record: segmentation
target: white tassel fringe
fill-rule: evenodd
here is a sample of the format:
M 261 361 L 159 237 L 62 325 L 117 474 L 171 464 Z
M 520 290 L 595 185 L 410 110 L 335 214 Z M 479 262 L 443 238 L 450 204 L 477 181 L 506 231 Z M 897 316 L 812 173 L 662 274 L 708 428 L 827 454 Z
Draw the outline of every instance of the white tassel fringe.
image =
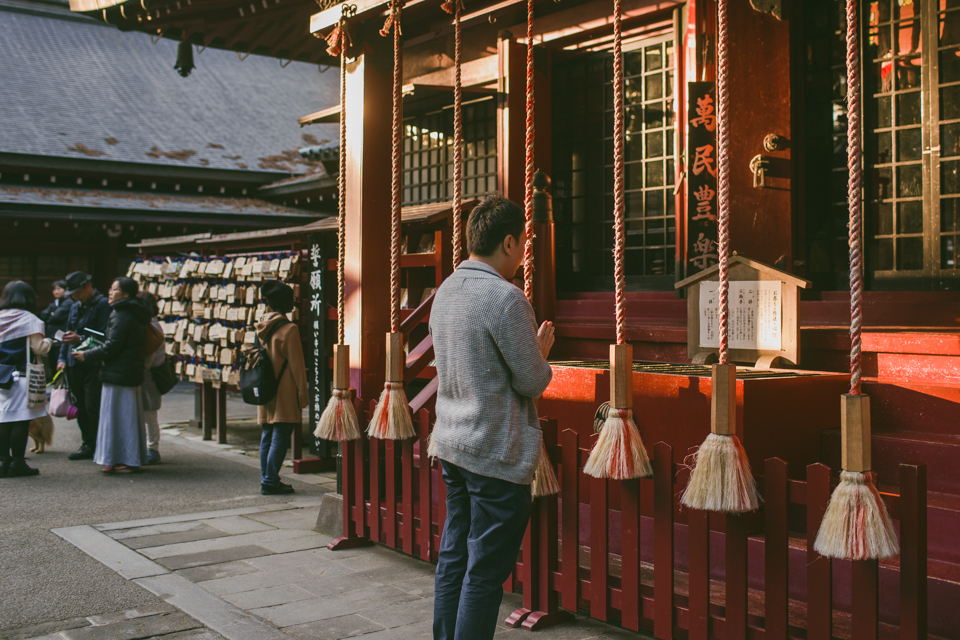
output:
M 632 417 L 632 411 L 628 409 L 618 409 L 610 408 L 598 438 L 584 467 L 584 472 L 593 477 L 620 480 L 652 476 L 652 469 L 638 429 Z
M 540 457 L 531 487 L 531 493 L 533 498 L 558 494 L 560 490 L 559 484 L 548 454 L 545 443 L 542 442 Z
M 885 504 L 869 476 L 863 473 L 842 471 L 840 483 L 833 492 L 815 541 L 814 549 L 823 556 L 850 560 L 883 559 L 899 554 L 899 545 L 893 525 Z
M 367 434 L 371 437 L 382 439 L 400 440 L 415 437 L 416 433 L 413 426 L 412 418 L 403 385 L 399 382 L 386 382 L 380 398 L 367 430 Z
M 682 505 L 692 509 L 731 513 L 741 513 L 757 510 L 759 501 L 759 495 L 746 453 L 737 437 L 710 433 L 696 453 L 692 454 L 693 462 L 693 470 L 681 500 Z
M 315 437 L 326 440 L 343 441 L 356 439 L 360 437 L 359 421 L 352 400 L 352 394 L 350 389 L 334 389 L 327 406 L 321 415 L 318 425 L 314 433 Z

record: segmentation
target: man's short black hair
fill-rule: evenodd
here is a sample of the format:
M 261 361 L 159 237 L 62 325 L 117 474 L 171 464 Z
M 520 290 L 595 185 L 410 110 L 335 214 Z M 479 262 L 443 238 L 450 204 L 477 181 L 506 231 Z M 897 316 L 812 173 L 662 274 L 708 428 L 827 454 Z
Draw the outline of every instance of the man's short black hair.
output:
M 67 289 L 67 282 L 64 280 L 57 280 L 53 283 L 52 288 L 56 288 L 58 287 L 65 290 Z
M 134 280 L 124 276 L 116 277 L 115 281 L 118 285 L 119 290 L 128 297 L 136 297 L 139 291 L 139 284 Z
M 508 235 L 512 236 L 519 241 L 525 226 L 525 219 L 523 210 L 515 203 L 498 194 L 494 194 L 487 197 L 473 209 L 469 217 L 467 225 L 467 241 L 469 253 L 479 256 L 486 257 L 494 254 L 497 249 Z
M 36 313 L 36 296 L 34 291 L 28 283 L 20 280 L 15 280 L 6 284 L 0 297 L 0 309 L 18 309 L 34 313 Z
M 294 302 L 294 293 L 291 287 L 277 280 L 268 280 L 261 285 L 260 290 L 261 296 L 273 311 L 286 314 L 293 310 Z

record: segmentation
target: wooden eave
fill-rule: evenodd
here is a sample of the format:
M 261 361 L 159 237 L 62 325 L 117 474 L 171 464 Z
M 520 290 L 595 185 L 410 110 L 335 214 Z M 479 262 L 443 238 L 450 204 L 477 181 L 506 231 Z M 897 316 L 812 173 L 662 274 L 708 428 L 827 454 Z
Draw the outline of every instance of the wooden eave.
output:
M 764 273 L 770 274 L 787 283 L 805 289 L 812 286 L 811 282 L 761 262 L 737 255 L 733 255 L 729 261 L 730 265 L 739 263 Z M 675 289 L 681 289 L 697 282 L 709 279 L 719 272 L 719 265 L 715 265 L 683 280 L 675 283 Z

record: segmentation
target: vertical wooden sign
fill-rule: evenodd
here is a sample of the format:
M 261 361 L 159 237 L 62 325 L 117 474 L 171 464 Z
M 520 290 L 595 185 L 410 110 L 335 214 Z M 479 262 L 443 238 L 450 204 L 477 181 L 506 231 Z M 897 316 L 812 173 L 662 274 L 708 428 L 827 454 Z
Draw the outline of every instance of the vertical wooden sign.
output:
M 718 212 L 717 191 L 717 122 L 714 82 L 688 82 L 688 131 L 686 159 L 687 211 L 687 238 L 686 275 L 692 275 L 718 263 L 717 236 L 717 216 Z

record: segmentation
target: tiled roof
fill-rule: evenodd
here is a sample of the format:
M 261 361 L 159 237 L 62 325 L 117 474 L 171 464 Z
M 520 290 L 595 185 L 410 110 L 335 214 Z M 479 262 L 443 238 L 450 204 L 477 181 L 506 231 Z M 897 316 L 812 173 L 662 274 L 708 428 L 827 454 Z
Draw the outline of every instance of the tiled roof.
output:
M 278 60 L 251 55 L 242 62 L 235 53 L 211 49 L 194 55 L 196 68 L 188 78 L 181 78 L 173 68 L 177 53 L 177 42 L 161 39 L 154 45 L 147 34 L 120 31 L 115 27 L 69 14 L 68 9 L 20 0 L 0 0 L 0 123 L 0 152 L 183 166 L 303 173 L 310 167 L 322 172 L 320 163 L 303 160 L 296 149 L 336 139 L 336 125 L 316 125 L 301 130 L 296 121 L 298 116 L 339 102 L 339 86 L 336 68 L 321 74 L 317 66 L 294 61 L 282 69 Z

